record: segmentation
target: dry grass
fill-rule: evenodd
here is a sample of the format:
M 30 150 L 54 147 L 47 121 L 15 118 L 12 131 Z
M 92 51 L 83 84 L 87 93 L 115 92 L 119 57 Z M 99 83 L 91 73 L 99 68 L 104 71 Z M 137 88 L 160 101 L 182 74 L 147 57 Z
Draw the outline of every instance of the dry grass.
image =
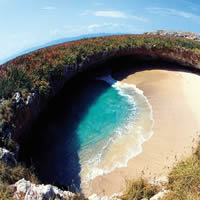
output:
M 6 184 L 0 184 L 0 199 L 3 200 L 11 200 L 12 199 L 12 195 L 9 191 L 8 189 L 8 185 Z
M 192 156 L 178 163 L 171 171 L 168 176 L 168 182 L 166 185 L 166 187 L 170 192 L 163 197 L 162 200 L 200 200 L 200 141 L 197 147 Z M 121 198 L 123 200 L 140 200 L 144 198 L 150 199 L 153 196 L 157 193 L 158 193 L 160 188 L 157 186 L 149 184 L 148 181 L 141 178 L 141 179 L 134 181 L 128 182 L 127 187 L 126 185 L 126 190 Z
M 158 186 L 148 183 L 148 181 L 142 178 L 137 179 L 139 180 L 132 181 L 128 181 L 127 183 L 126 190 L 121 198 L 123 200 L 140 200 L 144 198 L 146 198 L 148 199 L 155 195 L 159 190 L 160 188 Z
M 13 184 L 19 180 L 23 178 L 27 179 L 25 180 L 29 180 L 33 183 L 39 183 L 39 182 L 32 169 L 29 169 L 21 165 L 20 164 L 15 167 L 11 167 L 4 163 L 0 162 L 0 182 L 4 183 L 5 184 Z
M 14 183 L 23 178 L 24 178 L 27 180 L 29 180 L 34 183 L 40 183 L 34 174 L 32 169 L 25 168 L 25 167 L 19 164 L 19 165 L 15 167 L 11 167 L 6 164 L 2 162 L 0 162 L 0 200 L 10 200 L 13 195 L 8 189 L 8 185 L 14 184 Z
M 170 191 L 170 193 L 166 195 L 163 199 L 164 200 L 200 200 L 200 143 L 199 143 L 197 148 L 193 155 L 177 164 L 172 170 L 168 176 L 169 180 L 168 186 L 167 186 Z

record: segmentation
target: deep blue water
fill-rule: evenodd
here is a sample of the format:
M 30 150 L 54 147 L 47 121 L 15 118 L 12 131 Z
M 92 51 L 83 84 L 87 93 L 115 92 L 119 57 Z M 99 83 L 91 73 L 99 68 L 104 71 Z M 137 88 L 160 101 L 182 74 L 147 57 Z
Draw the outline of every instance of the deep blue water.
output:
M 107 83 L 99 80 L 93 80 L 85 83 L 62 96 L 62 99 L 53 103 L 42 117 L 37 128 L 32 130 L 36 136 L 37 134 L 37 140 L 33 140 L 29 151 L 29 155 L 41 179 L 47 183 L 52 183 L 60 185 L 70 185 L 74 184 L 79 189 L 81 182 L 79 174 L 86 164 L 95 165 L 95 162 L 100 162 L 102 150 L 106 145 L 109 139 L 112 138 L 118 128 L 124 124 L 131 114 L 133 105 L 129 102 L 127 97 L 120 95 L 118 90 Z M 106 153 L 105 148 L 104 153 Z

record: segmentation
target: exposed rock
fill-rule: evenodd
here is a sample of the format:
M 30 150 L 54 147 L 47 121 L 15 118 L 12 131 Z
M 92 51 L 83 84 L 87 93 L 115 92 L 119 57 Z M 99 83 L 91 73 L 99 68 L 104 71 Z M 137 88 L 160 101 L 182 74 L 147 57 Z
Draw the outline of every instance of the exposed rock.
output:
M 16 93 L 15 94 L 13 97 L 16 102 L 16 103 L 20 103 L 22 101 L 22 97 L 20 93 L 18 92 Z
M 93 194 L 87 198 L 90 200 L 101 200 L 101 197 L 96 194 Z
M 122 193 L 114 193 L 111 197 L 110 196 L 111 200 L 120 200 L 122 198 L 120 198 L 122 195 Z
M 15 114 L 14 120 L 13 121 L 14 127 L 12 131 L 12 138 L 17 141 L 22 132 L 25 135 L 26 132 L 28 132 L 32 124 L 39 114 L 43 106 L 40 101 L 40 98 L 36 91 L 28 95 L 27 99 L 25 100 L 21 99 L 23 100 L 18 104 L 14 101 L 16 109 Z
M 5 99 L 1 98 L 3 99 L 0 99 L 0 105 L 2 105 L 4 103 Z
M 149 35 L 149 34 L 153 35 L 157 35 L 168 36 L 181 37 L 194 40 L 200 40 L 200 34 L 191 32 L 175 31 L 160 30 L 156 31 L 143 33 Z
M 36 97 L 37 99 L 37 92 L 33 92 L 35 93 L 32 93 L 28 96 L 26 101 L 25 102 L 26 106 L 27 105 L 33 104 L 31 103 L 33 102 Z
M 119 193 L 114 193 L 113 195 L 109 197 L 107 196 L 102 196 L 104 197 L 99 196 L 96 194 L 94 194 L 88 197 L 89 200 L 120 200 L 121 198 L 119 197 L 123 194 Z
M 149 199 L 152 200 L 160 200 L 170 191 L 166 190 L 163 190 L 165 191 L 162 191 L 155 195 L 151 198 Z
M 32 95 L 30 95 L 27 97 L 26 104 L 27 105 L 28 105 L 32 103 L 33 102 L 33 98 Z
M 76 195 L 71 192 L 67 191 L 63 191 L 54 186 L 50 185 L 38 185 L 30 183 L 30 181 L 26 181 L 25 179 L 22 179 L 20 180 L 14 184 L 14 187 L 16 187 L 16 190 L 14 194 L 13 198 L 17 200 L 48 200 L 52 199 L 67 200 L 69 199 L 70 200 L 76 199 Z
M 8 165 L 12 166 L 16 166 L 17 164 L 17 162 L 15 158 L 14 154 L 7 150 L 2 148 L 0 148 L 0 161 L 1 161 L 8 164 Z
M 12 100 L 13 100 L 13 104 L 17 109 L 18 107 L 18 109 L 23 107 L 24 105 L 24 103 L 21 93 L 17 92 L 13 95 Z

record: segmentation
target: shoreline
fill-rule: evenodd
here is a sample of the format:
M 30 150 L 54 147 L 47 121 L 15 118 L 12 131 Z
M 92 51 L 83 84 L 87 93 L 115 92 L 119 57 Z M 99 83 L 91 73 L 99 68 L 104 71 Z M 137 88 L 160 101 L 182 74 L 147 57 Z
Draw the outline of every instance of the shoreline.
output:
M 82 170 L 80 174 L 82 185 L 86 185 L 88 181 L 92 180 L 99 176 L 110 173 L 118 168 L 127 167 L 129 160 L 138 155 L 142 152 L 142 144 L 148 140 L 152 137 L 153 131 L 154 122 L 152 114 L 152 108 L 147 98 L 143 95 L 143 91 L 139 90 L 135 85 L 131 84 L 123 83 L 119 81 L 114 80 L 110 75 L 105 75 L 97 79 L 104 81 L 117 91 L 118 95 L 125 98 L 126 102 L 129 106 L 129 110 L 127 114 L 123 119 L 126 120 L 115 130 L 114 130 L 113 134 L 108 141 L 104 141 L 103 147 L 101 152 L 95 156 L 100 156 L 98 160 L 101 159 L 101 161 L 96 165 L 89 161 L 89 165 L 87 164 L 86 170 L 84 164 L 81 166 Z M 105 154 L 104 149 L 107 149 Z M 134 130 L 134 132 L 131 131 Z
M 200 129 L 200 113 L 198 103 L 200 99 L 200 94 L 198 97 L 198 84 L 200 84 L 200 76 L 194 74 L 181 71 L 160 70 L 155 69 L 151 70 L 145 70 L 132 73 L 122 80 L 123 83 L 135 84 L 140 90 L 142 90 L 149 101 L 153 109 L 154 127 L 153 129 L 154 133 L 152 137 L 142 145 L 142 153 L 130 160 L 127 167 L 115 169 L 113 172 L 97 177 L 89 182 L 87 187 L 83 188 L 83 192 L 88 196 L 95 193 L 101 196 L 107 195 L 109 196 L 115 193 L 122 192 L 125 187 L 126 181 L 142 176 L 150 180 L 164 176 L 166 176 L 177 161 L 179 161 L 192 153 L 192 149 L 195 145 L 195 141 L 198 137 L 198 132 Z M 113 78 L 119 80 L 118 76 L 116 73 Z

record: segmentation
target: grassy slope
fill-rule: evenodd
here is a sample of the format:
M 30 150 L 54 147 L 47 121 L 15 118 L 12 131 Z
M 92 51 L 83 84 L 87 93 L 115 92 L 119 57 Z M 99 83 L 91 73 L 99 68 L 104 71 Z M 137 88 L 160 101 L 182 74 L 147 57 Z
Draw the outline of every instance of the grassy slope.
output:
M 200 142 L 199 144 L 196 151 L 195 152 L 191 157 L 187 158 L 179 163 L 173 168 L 168 177 L 169 178 L 169 182 L 167 186 L 170 191 L 171 192 L 162 199 L 165 200 L 199 200 L 200 198 Z
M 169 189 L 169 193 L 164 196 L 161 200 L 199 200 L 200 198 L 200 142 L 196 150 L 193 155 L 185 159 L 177 164 L 171 171 L 168 176 L 168 182 L 165 186 L 168 191 Z M 122 200 L 140 200 L 144 198 L 148 199 L 155 195 L 159 190 L 159 186 L 153 185 L 149 183 L 148 182 L 148 181 L 141 178 L 142 179 L 132 181 L 128 183 L 125 191 L 122 197 Z

